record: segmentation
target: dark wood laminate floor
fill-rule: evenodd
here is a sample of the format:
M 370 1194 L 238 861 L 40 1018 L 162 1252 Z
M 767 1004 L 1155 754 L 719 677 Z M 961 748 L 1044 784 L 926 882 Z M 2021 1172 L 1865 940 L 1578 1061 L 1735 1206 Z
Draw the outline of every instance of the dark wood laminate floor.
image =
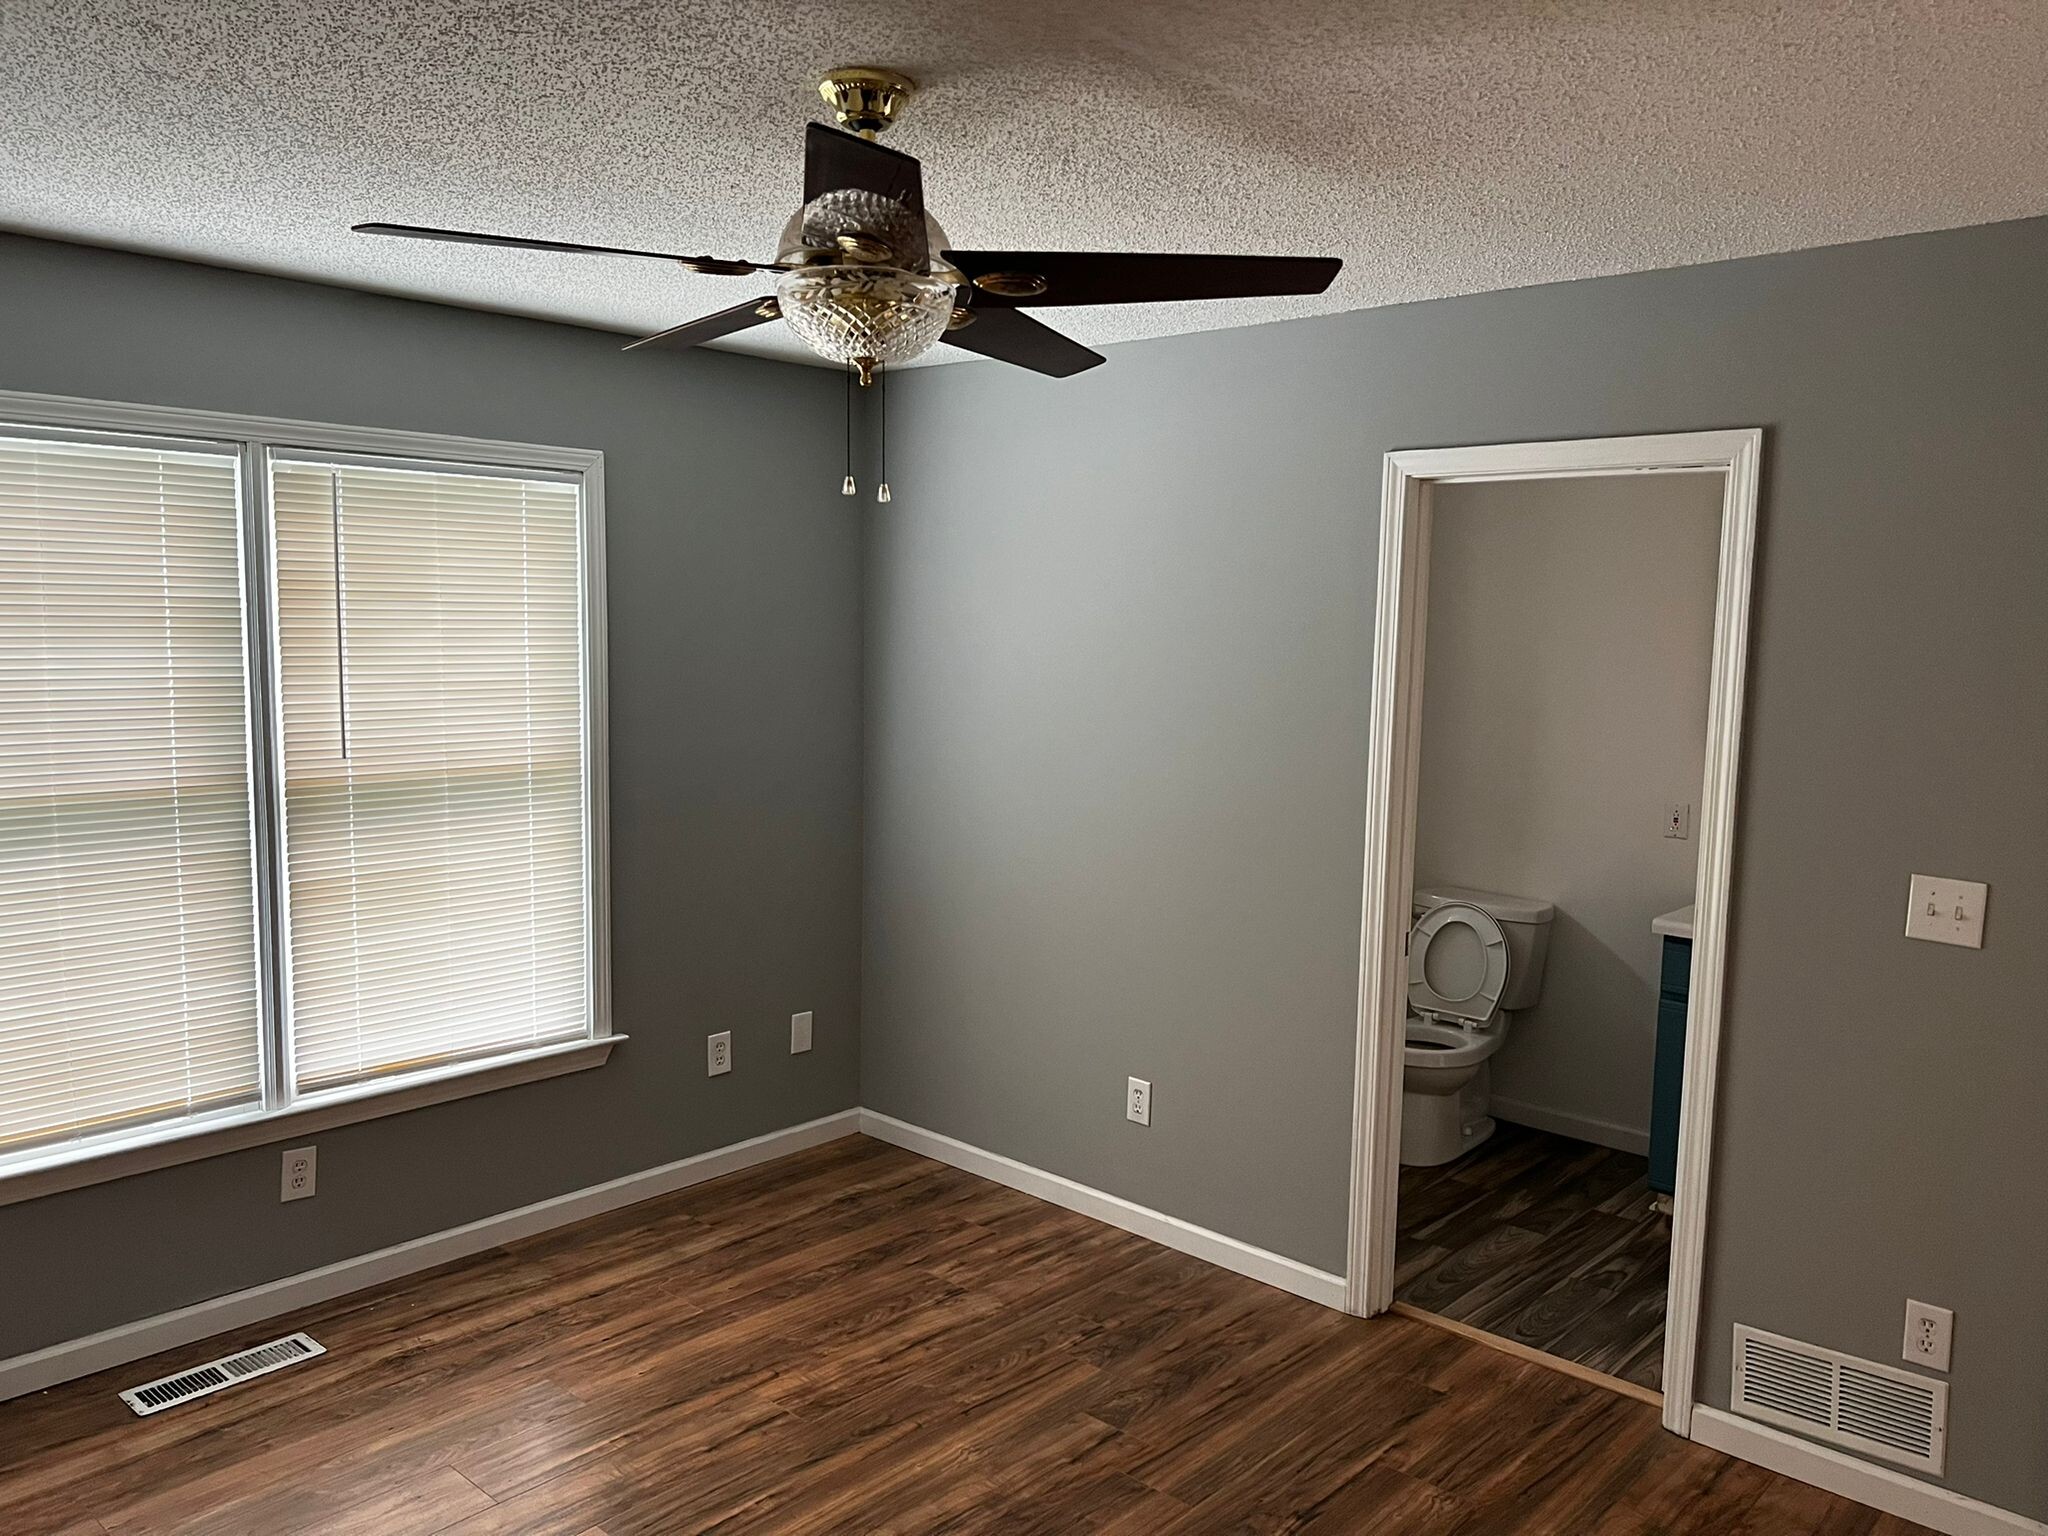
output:
M 1440 1167 L 1401 1169 L 1397 1215 L 1396 1296 L 1410 1305 L 1641 1386 L 1660 1387 L 1670 1236 L 1668 1218 L 1653 1213 L 1645 1158 L 1502 1122 L 1494 1136 L 1464 1157 Z
M 1302 1531 L 1496 1536 L 1507 1533 L 1901 1536 L 1914 1528 L 1664 1434 L 1649 1407 L 1404 1318 L 1354 1320 L 941 1165 L 858 1137 L 0 1408 L 0 1528 L 66 1536 L 287 1536 L 307 1532 L 418 1536 L 646 1536 L 651 1533 Z M 330 1347 L 328 1356 L 144 1421 L 132 1418 L 115 1389 L 302 1326 Z

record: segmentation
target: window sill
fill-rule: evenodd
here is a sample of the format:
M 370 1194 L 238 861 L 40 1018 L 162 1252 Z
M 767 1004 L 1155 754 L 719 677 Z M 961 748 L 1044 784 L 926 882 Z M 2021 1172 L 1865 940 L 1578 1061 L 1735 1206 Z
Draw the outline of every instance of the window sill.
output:
M 517 1085 L 599 1067 L 626 1036 L 616 1034 L 539 1048 L 511 1056 L 441 1068 L 373 1084 L 353 1086 L 280 1110 L 252 1109 L 168 1130 L 159 1128 L 85 1148 L 60 1148 L 0 1171 L 0 1206 L 395 1114 Z

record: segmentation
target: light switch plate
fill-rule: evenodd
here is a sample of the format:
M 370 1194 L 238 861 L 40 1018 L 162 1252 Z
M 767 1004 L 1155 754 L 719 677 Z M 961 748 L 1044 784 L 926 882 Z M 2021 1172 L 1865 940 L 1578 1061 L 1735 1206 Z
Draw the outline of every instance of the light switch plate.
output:
M 807 1052 L 812 1049 L 813 1027 L 813 1014 L 810 1010 L 792 1015 L 790 1053 L 795 1054 Z
M 1688 839 L 1692 807 L 1689 803 L 1674 802 L 1667 805 L 1663 834 L 1667 839 Z
M 1988 892 L 1986 884 L 1925 875 L 1913 874 L 1910 881 L 1909 904 L 1905 933 L 1906 937 L 1981 950 L 1983 942 L 1983 924 Z

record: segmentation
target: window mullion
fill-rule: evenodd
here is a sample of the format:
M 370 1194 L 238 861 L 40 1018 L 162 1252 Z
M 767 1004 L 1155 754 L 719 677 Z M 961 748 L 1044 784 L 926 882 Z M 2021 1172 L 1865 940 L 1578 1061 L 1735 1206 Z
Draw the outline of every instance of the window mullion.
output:
M 251 788 L 254 822 L 255 878 L 262 1059 L 262 1100 L 265 1110 L 285 1109 L 292 1103 L 288 1041 L 289 991 L 285 971 L 287 953 L 283 866 L 285 849 L 274 611 L 275 578 L 269 490 L 269 448 L 258 442 L 242 443 L 239 464 L 244 543 L 244 606 L 248 656 Z

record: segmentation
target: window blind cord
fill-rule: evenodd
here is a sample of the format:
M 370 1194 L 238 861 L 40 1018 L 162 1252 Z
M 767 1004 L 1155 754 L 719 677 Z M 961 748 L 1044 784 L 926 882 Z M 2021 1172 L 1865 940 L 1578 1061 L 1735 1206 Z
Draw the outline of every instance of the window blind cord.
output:
M 330 473 L 332 556 L 335 596 L 335 629 L 337 672 L 337 715 L 341 760 L 349 760 L 349 730 L 347 700 L 347 663 L 345 633 L 345 609 L 342 528 L 342 496 L 338 470 Z

